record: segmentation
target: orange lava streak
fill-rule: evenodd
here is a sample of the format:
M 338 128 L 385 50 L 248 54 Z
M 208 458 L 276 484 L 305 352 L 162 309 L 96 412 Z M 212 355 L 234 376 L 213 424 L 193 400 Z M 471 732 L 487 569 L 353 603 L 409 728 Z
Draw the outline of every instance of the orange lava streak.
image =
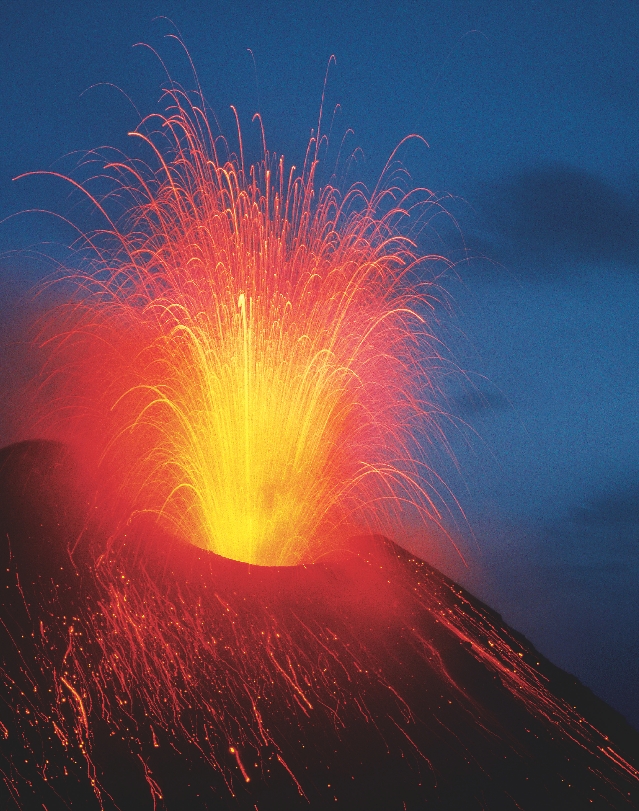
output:
M 235 758 L 239 768 L 246 783 L 250 783 L 250 777 L 247 772 L 242 762 L 240 757 L 239 752 L 236 747 L 230 747 L 229 750 L 230 754 L 233 754 Z

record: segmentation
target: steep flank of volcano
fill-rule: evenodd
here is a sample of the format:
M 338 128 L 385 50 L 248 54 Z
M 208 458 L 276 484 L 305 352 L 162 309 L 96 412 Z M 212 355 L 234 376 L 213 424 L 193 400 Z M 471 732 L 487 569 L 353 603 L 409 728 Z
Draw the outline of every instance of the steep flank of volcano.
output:
M 614 711 L 571 676 L 552 665 L 493 611 L 432 567 L 380 536 L 355 539 L 341 555 L 310 566 L 256 567 L 225 559 L 173 538 L 139 515 L 125 527 L 110 527 L 88 492 L 68 450 L 54 443 L 27 442 L 0 451 L 0 539 L 2 601 L 0 615 L 0 808 L 157 811 L 320 809 L 522 809 L 529 811 L 578 808 L 627 809 L 639 807 L 639 735 Z

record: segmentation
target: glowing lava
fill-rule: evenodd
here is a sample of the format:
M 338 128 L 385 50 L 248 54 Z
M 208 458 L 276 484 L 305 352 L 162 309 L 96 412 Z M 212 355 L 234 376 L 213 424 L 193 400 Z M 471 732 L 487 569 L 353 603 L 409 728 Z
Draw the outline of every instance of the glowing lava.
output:
M 344 195 L 317 180 L 322 133 L 313 136 L 300 174 L 264 149 L 264 160 L 246 169 L 240 137 L 239 158 L 211 133 L 205 113 L 179 87 L 168 88 L 166 114 L 149 116 L 135 133 L 154 164 L 118 157 L 97 178 L 78 185 L 105 219 L 105 229 L 81 237 L 86 270 L 69 274 L 75 299 L 53 311 L 39 334 L 48 358 L 40 390 L 47 435 L 67 442 L 22 442 L 0 453 L 0 806 L 22 808 L 168 811 L 357 808 L 409 811 L 428 807 L 476 809 L 637 808 L 636 734 L 572 679 L 556 669 L 493 613 L 442 575 L 373 531 L 391 533 L 403 523 L 405 507 L 438 517 L 415 451 L 438 427 L 425 400 L 435 385 L 421 358 L 436 358 L 424 320 L 432 287 L 419 278 L 423 260 L 402 230 L 414 212 L 423 213 L 430 197 L 405 195 L 388 175 L 371 195 L 357 185 Z M 78 474 L 97 468 L 97 483 Z M 370 534 L 349 541 L 357 528 Z
M 56 443 L 28 442 L 0 450 L 0 773 L 0 809 L 66 811 L 319 811 L 333 808 L 410 811 L 432 808 L 504 811 L 551 809 L 637 809 L 639 800 L 638 734 L 573 678 L 555 668 L 491 610 L 422 561 L 382 538 L 359 539 L 360 552 L 340 561 L 293 567 L 260 567 L 232 561 L 174 539 L 140 516 L 117 538 L 103 536 L 74 485 L 77 481 L 71 453 Z
M 105 166 L 116 184 L 108 199 L 127 200 L 119 219 L 90 192 L 90 182 L 80 186 L 107 220 L 108 228 L 85 239 L 93 252 L 90 269 L 73 277 L 81 294 L 73 304 L 55 311 L 42 336 L 52 352 L 49 368 L 58 387 L 51 435 L 68 440 L 100 461 L 100 489 L 118 493 L 129 505 L 125 514 L 152 512 L 165 527 L 201 547 L 233 559 L 265 565 L 293 565 L 316 560 L 342 543 L 356 528 L 388 532 L 403 500 L 434 513 L 413 459 L 417 433 L 429 423 L 420 399 L 432 384 L 419 359 L 424 353 L 416 334 L 429 301 L 414 272 L 423 261 L 397 227 L 417 202 L 388 184 L 369 194 L 358 185 L 343 196 L 335 187 L 316 183 L 321 133 L 311 139 L 301 174 L 268 151 L 259 163 L 245 168 L 241 137 L 239 157 L 227 154 L 226 143 L 214 138 L 205 114 L 179 89 L 171 87 L 165 115 L 150 115 L 132 135 L 144 140 L 157 168 L 124 158 Z M 53 395 L 45 388 L 48 410 Z

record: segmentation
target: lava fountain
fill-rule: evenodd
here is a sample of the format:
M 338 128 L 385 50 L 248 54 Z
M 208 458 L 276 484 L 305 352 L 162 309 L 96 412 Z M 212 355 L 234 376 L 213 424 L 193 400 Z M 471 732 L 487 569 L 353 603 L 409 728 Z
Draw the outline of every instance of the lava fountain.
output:
M 434 516 L 438 513 L 415 460 L 416 437 L 436 425 L 423 401 L 433 384 L 424 363 L 425 320 L 434 284 L 418 283 L 416 270 L 425 264 L 399 226 L 421 202 L 385 180 L 370 194 L 358 184 L 342 195 L 334 185 L 319 186 L 316 178 L 323 139 L 319 126 L 310 141 L 301 173 L 264 147 L 264 159 L 246 168 L 238 121 L 239 156 L 230 154 L 225 141 L 214 137 L 203 107 L 174 85 L 166 91 L 166 114 L 149 116 L 131 136 L 143 140 L 156 168 L 128 159 L 112 160 L 104 168 L 115 184 L 104 201 L 95 198 L 88 182 L 80 186 L 104 218 L 105 228 L 83 239 L 93 253 L 88 272 L 74 273 L 75 302 L 55 310 L 40 337 L 50 353 L 44 389 L 49 435 L 70 441 L 98 462 L 101 484 L 127 501 L 127 514 L 152 513 L 165 528 L 201 547 L 229 558 L 262 565 L 293 565 L 312 562 L 339 546 L 357 529 L 389 533 L 403 503 Z M 114 200 L 126 203 L 117 222 L 112 210 Z
M 408 515 L 440 519 L 423 454 L 439 434 L 433 373 L 440 361 L 429 331 L 435 281 L 423 282 L 426 260 L 403 230 L 436 203 L 427 193 L 404 193 L 392 160 L 372 194 L 357 184 L 344 194 L 317 179 L 326 141 L 318 125 L 299 173 L 264 148 L 263 159 L 247 168 L 238 123 L 238 156 L 209 127 L 202 99 L 170 84 L 164 113 L 147 117 L 135 132 L 151 162 L 116 156 L 83 184 L 66 177 L 103 217 L 103 227 L 80 238 L 85 270 L 57 278 L 57 291 L 71 283 L 73 295 L 40 324 L 39 339 L 47 358 L 39 388 L 38 440 L 0 450 L 0 804 L 2 808 L 93 811 L 274 811 L 298 809 L 442 809 L 636 808 L 639 800 L 639 740 L 623 721 L 461 588 L 381 535 L 400 531 Z

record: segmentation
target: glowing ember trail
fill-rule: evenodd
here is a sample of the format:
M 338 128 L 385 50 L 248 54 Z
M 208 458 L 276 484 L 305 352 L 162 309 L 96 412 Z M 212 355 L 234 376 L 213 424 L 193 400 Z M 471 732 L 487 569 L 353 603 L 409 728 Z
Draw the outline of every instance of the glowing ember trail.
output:
M 163 526 L 203 548 L 236 560 L 265 565 L 292 565 L 314 561 L 342 543 L 355 528 L 389 532 L 403 499 L 428 512 L 436 512 L 422 485 L 412 451 L 418 430 L 429 422 L 421 399 L 432 385 L 421 363 L 417 334 L 428 299 L 414 272 L 424 261 L 397 228 L 419 202 L 386 185 L 369 194 L 358 185 L 343 196 L 331 185 L 318 188 L 316 177 L 322 133 L 312 137 L 301 173 L 267 150 L 261 162 L 245 168 L 240 136 L 240 156 L 220 157 L 227 145 L 214 137 L 204 113 L 179 89 L 171 88 L 165 116 L 150 115 L 132 135 L 143 140 L 157 168 L 153 170 L 138 160 L 115 160 L 104 167 L 117 184 L 103 204 L 94 197 L 87 182 L 82 188 L 105 218 L 106 229 L 85 239 L 94 253 L 89 272 L 72 275 L 82 299 L 55 313 L 43 334 L 51 354 L 49 369 L 60 393 L 49 434 L 67 440 L 99 460 L 102 490 L 108 481 L 127 503 L 126 516 L 138 510 L 155 514 Z M 126 199 L 124 215 L 118 219 L 105 206 Z M 49 413 L 52 393 L 45 388 Z

